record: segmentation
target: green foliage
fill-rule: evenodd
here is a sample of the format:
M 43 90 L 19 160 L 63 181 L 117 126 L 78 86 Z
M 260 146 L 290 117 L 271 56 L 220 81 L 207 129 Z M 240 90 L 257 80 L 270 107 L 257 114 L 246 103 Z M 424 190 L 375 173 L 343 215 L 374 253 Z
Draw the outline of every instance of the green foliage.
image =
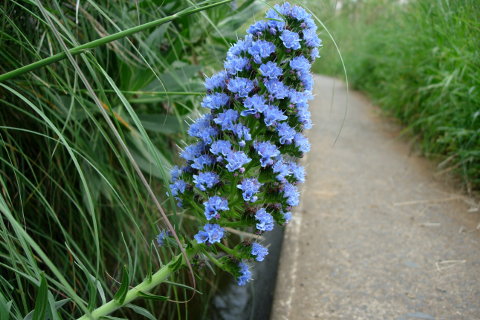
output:
M 127 269 L 125 265 L 123 268 L 122 275 L 122 281 L 120 287 L 114 296 L 114 300 L 118 302 L 119 304 L 123 304 L 124 301 L 129 287 L 129 277 Z
M 421 137 L 421 145 L 425 155 L 444 158 L 442 165 L 445 170 L 454 169 L 461 174 L 468 189 L 480 188 L 480 52 L 478 48 L 480 41 L 480 3 L 475 0 L 459 0 L 413 1 L 403 4 L 397 0 L 347 1 L 329 26 L 338 42 L 344 56 L 350 82 L 354 87 L 366 92 L 383 108 L 400 119 L 414 133 Z M 326 40 L 324 57 L 316 67 L 317 72 L 341 76 L 343 72 L 340 64 L 332 64 L 337 55 Z
M 175 212 L 175 206 L 165 196 L 169 168 L 177 152 L 176 143 L 184 138 L 185 121 L 198 113 L 199 97 L 203 92 L 203 73 L 211 74 L 223 60 L 227 44 L 235 41 L 235 29 L 242 24 L 243 18 L 253 16 L 258 8 L 252 1 L 238 1 L 236 9 L 227 4 L 186 16 L 75 55 L 0 83 L 0 297 L 0 319 L 48 318 L 55 319 L 74 319 L 112 298 L 122 299 L 129 285 L 142 281 L 180 252 L 179 247 L 159 248 L 152 243 L 163 224 L 159 212 L 135 170 L 135 164 L 139 166 L 178 233 L 191 235 L 188 212 Z M 0 3 L 0 73 L 5 73 L 64 51 L 63 43 L 70 48 L 165 17 L 216 1 L 193 2 L 187 0 L 99 1 L 45 1 L 43 10 L 38 1 L 13 1 Z M 189 317 L 189 305 L 198 303 L 202 296 L 197 294 L 190 304 L 177 304 L 161 300 L 187 300 L 193 292 L 186 272 L 178 272 L 168 283 L 150 294 L 152 298 L 115 313 L 116 317 L 136 318 L 138 314 L 168 319 Z M 212 283 L 199 282 L 199 290 L 213 292 Z M 113 123 L 113 129 L 106 122 L 98 105 L 105 110 Z M 133 155 L 133 161 L 124 153 L 121 140 Z M 232 28 L 225 34 L 218 29 L 224 24 Z

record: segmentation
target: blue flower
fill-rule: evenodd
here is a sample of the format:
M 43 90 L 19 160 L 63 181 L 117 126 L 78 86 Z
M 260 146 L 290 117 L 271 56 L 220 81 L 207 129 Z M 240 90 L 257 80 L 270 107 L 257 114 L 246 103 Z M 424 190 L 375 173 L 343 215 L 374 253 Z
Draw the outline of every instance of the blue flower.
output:
M 286 203 L 290 206 L 297 206 L 299 203 L 299 197 L 300 197 L 299 193 L 297 189 L 294 185 L 287 182 L 287 183 L 284 184 L 283 189 L 284 198 L 287 198 Z
M 300 21 L 304 21 L 305 20 L 310 19 L 311 15 L 306 12 L 306 10 L 296 5 L 292 7 L 291 10 L 290 16 Z
M 210 109 L 218 109 L 222 107 L 226 106 L 229 100 L 229 96 L 227 94 L 223 93 L 212 93 L 214 94 L 206 95 L 201 104 L 202 107 Z
M 289 16 L 292 8 L 290 3 L 286 2 L 282 4 L 276 4 L 273 8 L 281 14 L 285 16 Z
M 262 58 L 266 58 L 270 56 L 271 54 L 275 52 L 275 46 L 273 43 L 263 40 L 256 40 L 258 41 L 253 41 L 251 45 L 248 49 L 248 52 L 252 57 L 255 63 L 260 64 L 262 63 Z
M 232 130 L 233 128 L 234 123 L 238 120 L 239 115 L 237 111 L 233 109 L 229 109 L 219 114 L 218 114 L 216 118 L 213 121 L 221 126 L 222 130 Z
M 209 235 L 207 231 L 201 230 L 194 236 L 194 238 L 197 242 L 198 243 L 208 243 L 209 239 Z
M 312 26 L 316 28 L 315 24 L 311 18 L 311 15 L 304 9 L 298 6 L 291 6 L 288 2 L 281 5 L 275 5 L 275 10 L 282 14 L 282 15 L 291 17 L 299 21 L 303 21 L 302 27 L 304 27 L 311 28 Z
M 252 42 L 252 36 L 246 36 L 244 40 L 239 40 L 231 47 L 230 48 L 227 53 L 227 59 L 234 56 L 240 56 L 242 53 L 247 52 L 248 48 L 251 46 Z
M 205 87 L 206 89 L 211 91 L 217 89 L 217 88 L 221 89 L 225 88 L 226 84 L 227 74 L 225 71 L 221 71 L 216 74 L 212 75 L 212 77 L 208 78 L 205 79 Z
M 289 166 L 289 168 L 293 176 L 297 181 L 298 182 L 304 183 L 305 181 L 305 170 L 303 166 L 299 165 L 295 162 L 294 163 L 293 161 L 288 164 Z
M 170 171 L 171 178 L 173 182 L 177 180 L 180 176 L 182 174 L 182 170 L 176 165 L 175 166 L 174 165 Z
M 282 70 L 275 62 L 269 61 L 267 63 L 263 64 L 259 67 L 259 71 L 260 71 L 262 75 L 270 79 L 276 79 L 283 74 Z
M 276 9 L 271 9 L 266 13 L 266 17 L 269 19 L 268 22 L 269 27 L 282 31 L 285 27 L 285 22 L 283 18 L 277 13 L 278 10 L 277 5 L 274 8 Z
M 249 202 L 253 202 L 257 201 L 258 197 L 256 195 L 259 191 L 262 184 L 255 178 L 248 178 L 242 180 L 241 184 L 238 184 L 237 187 L 238 188 L 243 191 L 242 195 L 244 200 Z
M 278 107 L 274 106 L 269 106 L 264 112 L 264 121 L 267 126 L 277 125 L 275 124 L 279 121 L 281 121 L 286 120 L 288 117 L 284 115 L 284 114 Z
M 280 81 L 276 79 L 272 79 L 265 82 L 265 85 L 268 91 L 271 95 L 273 97 L 277 99 L 283 99 L 289 95 L 289 88 L 286 86 Z
M 294 58 L 289 62 L 290 67 L 294 70 L 299 71 L 302 73 L 308 73 L 310 70 L 311 65 L 310 64 L 309 60 L 307 59 L 303 56 L 299 56 Z
M 303 31 L 303 38 L 307 46 L 312 48 L 316 48 L 321 46 L 322 44 L 322 42 L 317 35 L 315 29 L 308 29 Z
M 214 244 L 214 243 L 219 242 L 223 238 L 224 234 L 224 229 L 217 224 L 206 224 L 203 230 L 199 231 L 194 237 L 198 244 L 199 243 Z
M 211 188 L 219 182 L 219 177 L 216 173 L 212 172 L 202 172 L 197 175 L 193 175 L 194 180 L 193 181 L 198 189 L 202 191 L 206 191 L 206 189 Z
M 198 118 L 195 122 L 190 125 L 189 131 L 195 132 L 207 127 L 210 126 L 210 123 L 213 118 L 214 117 L 210 114 L 204 114 L 202 117 Z
M 268 28 L 268 25 L 266 21 L 262 20 L 259 21 L 251 25 L 247 30 L 248 33 L 254 35 L 258 35 L 260 34 Z
M 310 110 L 309 112 L 307 108 L 304 108 L 302 107 L 297 109 L 297 117 L 299 121 L 299 122 L 303 124 L 304 129 L 309 129 L 312 127 L 311 116 Z
M 306 90 L 312 90 L 313 88 L 313 77 L 308 73 L 304 73 L 300 75 L 300 79 L 302 83 Z
M 170 186 L 171 192 L 173 196 L 177 196 L 180 194 L 184 193 L 187 185 L 185 181 L 178 179 L 172 184 L 170 184 Z
M 313 96 L 309 90 L 301 92 L 291 89 L 289 91 L 289 98 L 291 103 L 297 104 L 297 108 L 300 104 L 302 108 L 303 107 L 308 108 L 308 101 L 313 99 Z
M 260 157 L 260 162 L 262 167 L 265 167 L 273 164 L 273 159 L 280 155 L 280 152 L 275 145 L 267 141 L 268 142 L 255 142 L 254 147 Z
M 210 121 L 214 118 L 210 114 L 206 114 L 201 118 L 198 119 L 195 123 L 191 124 L 188 130 L 188 134 L 193 137 L 201 138 L 205 143 L 209 144 L 213 142 L 212 137 L 218 136 L 218 130 L 210 125 Z
M 310 58 L 312 61 L 315 60 L 315 59 L 320 57 L 319 51 L 318 48 L 313 48 L 310 53 Z
M 207 220 L 211 220 L 212 218 L 219 219 L 220 217 L 219 211 L 228 211 L 229 209 L 228 204 L 228 200 L 218 196 L 212 196 L 214 197 L 210 197 L 207 201 L 203 203 L 205 207 L 205 209 L 204 213 Z
M 234 93 L 237 93 L 239 97 L 247 97 L 250 92 L 254 89 L 254 85 L 252 81 L 246 78 L 238 77 L 237 77 L 230 80 L 227 86 L 228 90 L 229 90 Z
M 169 231 L 167 230 L 161 230 L 159 234 L 157 235 L 156 240 L 156 241 L 159 246 L 163 246 L 166 238 L 169 237 Z
M 293 140 L 296 133 L 296 131 L 285 122 L 283 122 L 278 124 L 276 128 L 279 136 L 280 138 L 279 140 L 281 144 L 291 144 Z
M 283 43 L 286 48 L 296 50 L 301 48 L 300 41 L 301 40 L 298 34 L 298 33 L 287 30 L 283 30 L 281 35 L 280 38 L 283 42 Z
M 250 133 L 250 129 L 244 125 L 240 123 L 235 125 L 234 125 L 232 130 L 233 130 L 234 133 L 240 141 L 239 143 L 245 145 L 245 141 L 249 141 L 252 140 L 251 134 Z
M 282 212 L 283 217 L 287 223 L 292 219 L 292 213 L 288 211 L 286 212 Z
M 200 170 L 203 170 L 205 166 L 209 166 L 213 164 L 214 164 L 215 161 L 212 156 L 204 154 L 203 154 L 194 159 L 193 163 L 191 165 L 192 168 Z
M 221 155 L 225 156 L 229 154 L 231 151 L 232 146 L 230 142 L 225 140 L 218 140 L 214 142 L 213 142 L 210 148 L 210 152 L 211 152 L 215 155 Z
M 226 157 L 227 164 L 226 167 L 229 172 L 232 172 L 243 167 L 243 166 L 251 161 L 251 157 L 250 159 L 243 151 L 231 151 Z
M 310 151 L 310 143 L 309 143 L 307 138 L 300 133 L 297 133 L 294 138 L 295 144 L 301 152 L 305 153 Z
M 305 25 L 301 27 L 304 27 L 306 29 L 310 29 L 317 30 L 317 27 L 314 21 L 312 20 L 314 19 L 305 19 L 304 22 Z
M 245 57 L 239 57 L 233 56 L 225 61 L 224 66 L 228 73 L 234 75 L 239 72 L 243 71 L 247 69 L 249 64 L 249 59 Z
M 244 285 L 251 280 L 251 276 L 252 276 L 251 272 L 249 269 L 248 265 L 243 262 L 240 262 L 238 266 L 239 266 L 239 270 L 240 276 L 238 276 L 237 281 L 238 285 L 242 286 Z
M 274 221 L 272 216 L 263 208 L 261 208 L 256 212 L 255 217 L 257 221 L 256 226 L 257 229 L 261 231 L 269 231 L 273 230 L 274 226 Z
M 253 244 L 252 242 L 251 253 L 254 257 L 255 255 L 255 260 L 258 261 L 263 261 L 265 256 L 268 255 L 268 249 L 260 244 L 255 242 Z
M 280 182 L 286 182 L 286 177 L 291 174 L 290 167 L 290 166 L 286 164 L 283 160 L 284 159 L 278 159 L 280 160 L 276 161 L 272 167 L 274 173 L 276 173 L 276 179 Z
M 203 151 L 204 151 L 205 145 L 202 141 L 198 142 L 198 143 L 187 146 L 183 152 L 181 152 L 180 156 L 186 160 L 189 161 L 193 161 L 196 157 L 200 156 Z
M 268 106 L 265 101 L 264 96 L 260 95 L 255 94 L 255 95 L 246 98 L 244 102 L 244 106 L 248 109 L 246 110 L 241 111 L 241 115 L 243 116 L 252 115 L 258 113 L 263 113 Z

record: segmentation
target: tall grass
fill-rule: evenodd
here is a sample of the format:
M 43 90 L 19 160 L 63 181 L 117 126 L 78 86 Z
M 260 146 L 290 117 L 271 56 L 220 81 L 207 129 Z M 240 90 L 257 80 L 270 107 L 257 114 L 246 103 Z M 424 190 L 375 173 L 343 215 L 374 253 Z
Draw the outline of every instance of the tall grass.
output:
M 351 84 L 358 89 L 367 92 L 381 107 L 401 120 L 415 134 L 419 135 L 423 152 L 428 156 L 440 159 L 441 172 L 454 170 L 460 174 L 468 190 L 480 188 L 480 49 L 480 2 L 473 0 L 458 0 L 410 1 L 404 4 L 391 0 L 375 0 L 371 1 L 344 1 L 343 6 L 329 25 L 343 53 Z M 330 49 L 328 39 L 323 53 L 324 57 L 316 67 L 317 72 L 341 76 L 343 71 L 340 64 L 332 64 L 338 54 Z
M 201 70 L 209 74 L 222 61 L 228 44 L 234 42 L 236 29 L 259 8 L 253 1 L 237 1 L 236 6 L 227 4 L 189 15 L 89 50 L 42 67 L 0 83 L 0 240 L 0 319 L 74 319 L 112 297 L 119 288 L 123 269 L 127 270 L 132 285 L 142 280 L 180 252 L 179 248 L 158 248 L 153 241 L 164 224 L 159 212 L 134 168 L 139 167 L 178 234 L 191 234 L 188 213 L 175 211 L 175 207 L 165 196 L 168 171 L 176 153 L 176 144 L 184 138 L 185 121 L 197 113 L 198 100 L 203 91 Z M 46 2 L 13 0 L 0 3 L 0 73 L 5 73 L 85 43 L 190 9 L 216 2 L 195 2 L 187 0 L 155 1 L 84 1 Z M 199 281 L 197 289 L 203 293 L 187 304 L 146 300 L 116 313 L 116 317 L 135 318 L 141 315 L 151 319 L 191 318 L 189 305 L 208 301 L 215 288 L 215 279 L 209 282 Z M 186 301 L 193 295 L 185 272 L 173 277 L 155 292 L 171 301 Z M 105 110 L 113 125 L 107 125 L 99 106 Z M 125 145 L 134 161 L 125 154 Z

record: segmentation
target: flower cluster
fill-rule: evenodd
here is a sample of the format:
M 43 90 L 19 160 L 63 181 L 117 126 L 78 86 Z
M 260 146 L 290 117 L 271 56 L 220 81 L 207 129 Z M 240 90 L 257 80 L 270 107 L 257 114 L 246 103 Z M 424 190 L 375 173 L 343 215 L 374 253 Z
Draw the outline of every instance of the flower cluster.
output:
M 310 144 L 302 132 L 312 126 L 307 102 L 312 99 L 313 80 L 310 71 L 311 64 L 319 55 L 320 40 L 317 36 L 316 26 L 311 17 L 303 8 L 285 3 L 276 6 L 266 14 L 267 20 L 258 21 L 248 28 L 248 34 L 228 49 L 224 70 L 204 80 L 207 94 L 200 105 L 209 111 L 189 126 L 188 133 L 195 141 L 184 148 L 180 155 L 186 162 L 183 167 L 173 167 L 171 174 L 170 194 L 177 199 L 179 206 L 188 209 L 206 223 L 193 238 L 205 251 L 214 246 L 217 254 L 224 257 L 224 268 L 235 276 L 239 285 L 244 285 L 251 279 L 248 260 L 263 261 L 268 252 L 267 248 L 256 242 L 240 242 L 233 248 L 226 248 L 221 239 L 227 235 L 225 226 L 260 233 L 273 230 L 275 224 L 283 225 L 291 219 L 291 208 L 299 204 L 299 193 L 296 185 L 305 181 L 305 170 L 294 160 L 310 150 Z

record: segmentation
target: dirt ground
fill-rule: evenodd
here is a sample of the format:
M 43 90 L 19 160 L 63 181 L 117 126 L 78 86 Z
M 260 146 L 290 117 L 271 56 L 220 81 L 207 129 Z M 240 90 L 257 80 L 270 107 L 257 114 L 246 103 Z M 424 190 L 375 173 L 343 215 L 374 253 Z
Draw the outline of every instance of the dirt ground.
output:
M 282 251 L 272 319 L 304 320 L 311 319 L 392 319 L 399 320 L 422 319 L 480 319 L 480 210 L 478 204 L 438 178 L 438 171 L 432 163 L 411 153 L 411 148 L 399 135 L 399 128 L 379 115 L 379 111 L 363 96 L 354 92 L 350 93 L 348 111 L 342 128 L 346 105 L 346 89 L 343 83 L 327 77 L 316 77 L 316 98 L 311 105 L 315 127 L 308 134 L 313 149 L 303 161 L 309 175 L 302 191 L 302 202 L 286 232 Z M 340 130 L 340 137 L 333 144 Z

